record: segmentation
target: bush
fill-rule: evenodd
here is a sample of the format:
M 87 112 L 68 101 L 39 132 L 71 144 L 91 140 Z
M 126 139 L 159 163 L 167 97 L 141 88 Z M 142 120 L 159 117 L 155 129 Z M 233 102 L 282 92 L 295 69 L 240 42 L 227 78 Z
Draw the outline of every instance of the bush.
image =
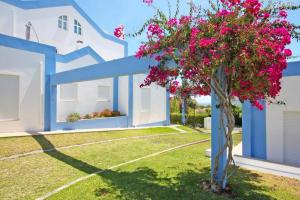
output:
M 112 117 L 112 111 L 108 110 L 110 109 L 105 109 L 105 110 L 101 112 L 101 117 Z
M 205 114 L 201 115 L 197 114 L 194 116 L 195 115 L 191 115 L 187 118 L 186 125 L 196 127 L 203 127 L 204 125 L 204 118 L 209 116 Z M 170 117 L 171 123 L 174 124 L 181 124 L 181 114 L 177 113 L 172 113 Z
M 122 114 L 118 111 L 113 111 L 112 113 L 112 117 L 122 116 L 120 115 Z
M 91 114 L 87 114 L 82 118 L 85 119 L 92 119 L 93 117 L 93 115 Z
M 75 122 L 80 120 L 81 118 L 80 114 L 78 113 L 72 113 L 70 114 L 69 114 L 66 120 L 68 122 Z

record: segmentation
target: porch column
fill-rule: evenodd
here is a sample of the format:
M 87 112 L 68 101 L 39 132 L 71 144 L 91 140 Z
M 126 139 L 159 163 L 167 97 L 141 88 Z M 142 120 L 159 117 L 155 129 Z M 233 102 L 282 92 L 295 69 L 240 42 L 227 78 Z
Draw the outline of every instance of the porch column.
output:
M 185 99 L 186 98 L 182 97 L 182 101 L 181 106 L 182 110 L 181 108 L 181 121 L 184 126 L 186 123 L 186 119 L 185 115 L 186 111 Z
M 128 127 L 132 127 L 133 125 L 133 76 L 131 73 L 128 77 Z
M 249 101 L 247 101 L 243 103 L 242 112 L 242 128 L 243 134 L 242 138 L 243 146 L 243 156 L 261 159 L 266 159 L 266 106 L 265 100 L 260 102 L 264 107 L 264 110 L 261 111 L 254 107 L 253 107 Z
M 54 50 L 51 54 L 47 54 L 45 58 L 45 83 L 44 104 L 44 130 L 47 131 L 55 130 L 56 123 L 57 119 L 57 85 L 52 85 L 50 79 L 51 75 L 55 74 L 56 72 L 56 53 Z
M 117 111 L 119 110 L 118 106 L 119 107 L 118 105 L 119 95 L 119 79 L 118 77 L 114 77 L 113 80 L 113 111 Z
M 167 89 L 166 92 L 166 125 L 170 125 L 170 93 Z
M 219 100 L 216 94 L 212 91 L 211 95 L 212 117 L 211 125 L 212 129 L 211 138 L 211 176 L 213 176 L 213 171 L 215 164 L 215 160 L 220 148 L 224 145 L 226 140 L 224 130 L 221 125 L 221 117 L 225 116 L 221 116 L 221 113 L 219 107 L 218 109 L 219 101 Z M 218 181 L 224 188 L 226 184 L 226 180 L 222 183 L 221 184 L 219 180 L 221 180 L 223 173 L 223 171 L 225 168 L 227 160 L 227 150 L 225 150 L 220 156 L 219 162 L 218 165 L 219 167 L 217 173 L 217 181 Z M 222 72 L 218 71 L 218 77 L 221 83 L 225 83 L 225 76 Z M 226 120 L 223 118 L 225 122 L 226 124 Z

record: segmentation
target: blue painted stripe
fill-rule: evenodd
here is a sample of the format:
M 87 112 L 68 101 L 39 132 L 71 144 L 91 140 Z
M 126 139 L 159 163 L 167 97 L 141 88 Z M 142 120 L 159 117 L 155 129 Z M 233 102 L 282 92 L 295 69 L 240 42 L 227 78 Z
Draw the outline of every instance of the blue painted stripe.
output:
M 67 122 L 60 122 L 56 123 L 52 130 L 72 130 L 89 129 L 93 129 L 112 128 L 127 128 L 127 116 L 122 116 L 118 117 L 114 117 L 97 119 L 83 120 L 78 121 L 73 123 Z
M 90 55 L 92 57 L 99 63 L 105 62 L 105 60 L 99 55 L 89 46 L 82 48 L 78 50 L 77 50 L 65 55 L 60 55 L 59 53 L 56 57 L 56 61 L 62 63 L 68 63 L 72 61 L 87 55 Z
M 294 62 L 289 62 L 288 65 L 287 70 L 286 68 L 283 72 L 283 76 L 285 77 L 292 76 L 300 76 L 300 61 L 296 61 Z
M 114 111 L 118 111 L 119 109 L 119 101 L 118 103 L 119 97 L 119 79 L 118 77 L 114 77 L 113 80 L 113 109 Z
M 158 63 L 155 60 L 150 58 L 146 58 L 138 59 L 133 56 L 128 57 L 102 63 L 67 71 L 55 74 L 51 78 L 51 84 L 63 84 L 75 82 L 87 81 L 107 78 L 119 76 L 125 76 L 129 74 L 143 74 L 149 72 L 149 65 L 154 65 Z
M 243 156 L 256 158 L 261 159 L 266 159 L 266 105 L 265 101 L 261 101 L 261 103 L 264 107 L 265 109 L 261 111 L 251 105 L 251 103 L 247 101 L 243 105 Z
M 36 0 L 32 1 L 12 0 L 0 0 L 1 1 L 15 6 L 24 9 L 35 9 L 53 7 L 67 6 L 71 6 L 79 12 L 82 17 L 86 19 L 89 24 L 103 37 L 107 39 L 115 42 L 120 44 L 124 46 L 124 51 L 126 57 L 128 53 L 128 44 L 126 41 L 116 38 L 116 37 L 106 33 L 81 9 L 75 1 L 71 0 Z

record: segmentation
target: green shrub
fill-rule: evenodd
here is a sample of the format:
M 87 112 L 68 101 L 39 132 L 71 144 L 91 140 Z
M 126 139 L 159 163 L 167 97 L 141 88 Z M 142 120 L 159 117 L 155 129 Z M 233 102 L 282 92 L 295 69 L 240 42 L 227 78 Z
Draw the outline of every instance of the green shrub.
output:
M 92 119 L 93 117 L 93 115 L 91 114 L 87 114 L 82 118 L 85 119 Z
M 69 114 L 66 120 L 68 122 L 75 122 L 80 120 L 81 118 L 80 114 L 78 113 L 72 113 L 70 114 Z
M 188 116 L 186 123 L 186 125 L 196 127 L 203 127 L 204 123 L 204 118 L 209 116 L 205 114 L 200 115 L 198 114 L 194 115 L 196 116 L 192 115 Z M 177 113 L 172 113 L 170 117 L 171 123 L 174 124 L 181 124 L 181 114 Z

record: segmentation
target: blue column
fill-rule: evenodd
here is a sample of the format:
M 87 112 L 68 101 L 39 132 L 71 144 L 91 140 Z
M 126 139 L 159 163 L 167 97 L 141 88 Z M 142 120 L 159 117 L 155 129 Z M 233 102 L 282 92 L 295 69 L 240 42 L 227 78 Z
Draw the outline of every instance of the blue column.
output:
M 216 107 L 219 105 L 219 100 L 216 94 L 212 91 L 211 97 L 212 107 L 212 120 L 211 125 L 212 129 L 211 138 L 211 176 L 213 175 L 213 171 L 215 163 L 215 160 L 220 148 L 224 145 L 226 140 L 224 130 L 221 125 L 221 115 L 220 109 Z M 218 163 L 219 167 L 217 171 L 217 182 L 224 187 L 225 187 L 226 183 L 226 179 L 223 183 L 218 182 L 219 179 L 220 181 L 223 175 L 223 171 L 226 165 L 227 159 L 227 151 L 225 150 L 221 155 Z M 225 76 L 220 71 L 218 74 L 220 80 L 222 80 L 220 78 L 223 78 L 223 84 L 225 80 Z
M 170 125 L 170 93 L 167 89 L 166 92 L 166 125 Z
M 253 107 L 249 101 L 243 103 L 243 116 L 242 120 L 243 132 L 243 139 L 242 137 L 243 145 L 243 156 L 247 157 L 251 157 L 261 159 L 266 159 L 266 105 L 265 101 L 261 101 L 260 103 L 264 106 L 264 110 L 260 111 L 255 107 Z
M 186 122 L 186 117 L 185 116 L 186 112 L 185 103 L 185 98 L 182 97 L 182 101 L 181 106 L 182 110 L 181 115 L 181 121 L 184 126 Z
M 55 51 L 53 51 L 45 56 L 45 82 L 44 109 L 44 129 L 45 131 L 49 131 L 54 129 L 56 123 L 57 97 L 57 86 L 52 86 L 50 80 L 50 76 L 56 73 L 56 60 Z
M 133 125 L 133 76 L 132 74 L 128 76 L 128 127 L 132 127 Z
M 119 110 L 118 106 L 119 94 L 119 79 L 118 77 L 114 77 L 113 80 L 113 109 L 114 111 L 118 111 Z

